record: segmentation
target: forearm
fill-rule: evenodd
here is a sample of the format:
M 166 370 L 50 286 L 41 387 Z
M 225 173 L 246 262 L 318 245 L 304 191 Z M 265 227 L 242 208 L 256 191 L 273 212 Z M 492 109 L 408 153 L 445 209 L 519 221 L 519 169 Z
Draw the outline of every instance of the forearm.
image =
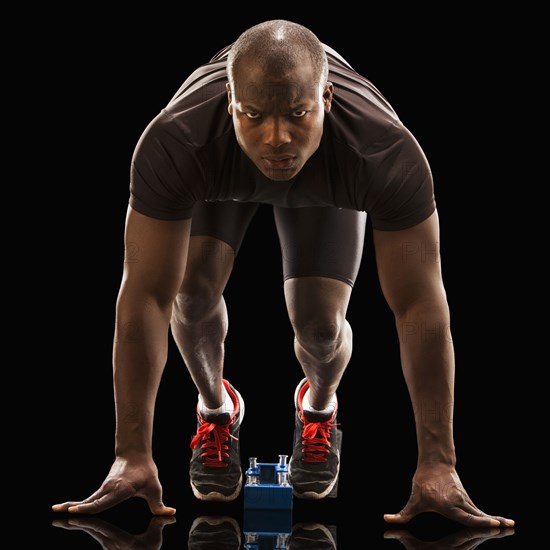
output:
M 419 464 L 442 462 L 455 466 L 456 458 L 453 437 L 454 383 L 454 351 L 450 332 L 448 315 L 446 311 L 424 309 L 413 317 L 398 320 L 402 366 L 413 407 L 417 437 Z
M 133 454 L 151 454 L 154 410 L 156 398 L 167 356 L 169 322 L 172 308 L 167 304 L 161 305 L 154 298 L 143 293 L 136 293 L 123 286 L 118 299 L 113 354 L 115 404 L 116 420 L 115 453 L 119 456 Z

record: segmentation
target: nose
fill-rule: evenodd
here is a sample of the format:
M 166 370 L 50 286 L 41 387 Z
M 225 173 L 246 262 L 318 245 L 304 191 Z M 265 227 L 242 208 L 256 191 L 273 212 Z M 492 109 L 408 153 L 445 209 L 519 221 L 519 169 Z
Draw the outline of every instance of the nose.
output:
M 288 123 L 281 118 L 273 116 L 265 120 L 264 125 L 264 132 L 263 137 L 266 144 L 276 148 L 291 142 L 291 135 L 288 127 Z

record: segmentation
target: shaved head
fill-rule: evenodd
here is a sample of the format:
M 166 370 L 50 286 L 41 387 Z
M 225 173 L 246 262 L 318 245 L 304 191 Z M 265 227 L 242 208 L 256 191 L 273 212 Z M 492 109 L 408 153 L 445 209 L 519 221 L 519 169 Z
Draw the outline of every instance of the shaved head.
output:
M 270 20 L 254 26 L 243 32 L 231 47 L 228 57 L 227 66 L 229 84 L 234 88 L 234 76 L 236 69 L 243 60 L 252 61 L 266 72 L 277 76 L 281 76 L 299 67 L 303 60 L 304 53 L 308 54 L 317 80 L 312 84 L 324 86 L 328 78 L 328 62 L 323 45 L 312 31 L 301 25 L 285 20 Z

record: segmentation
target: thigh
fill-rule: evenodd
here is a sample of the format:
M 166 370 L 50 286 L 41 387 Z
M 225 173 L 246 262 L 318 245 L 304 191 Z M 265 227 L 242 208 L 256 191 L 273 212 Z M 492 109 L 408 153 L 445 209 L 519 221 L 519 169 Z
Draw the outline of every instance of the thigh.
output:
M 326 207 L 288 208 L 274 207 L 274 214 L 281 247 L 284 280 L 301 277 L 326 277 L 343 281 L 352 287 L 355 282 L 362 258 L 367 215 L 363 212 Z
M 237 255 L 250 222 L 257 210 L 259 205 L 256 203 L 249 203 L 233 201 L 223 201 L 219 202 L 204 202 L 196 203 L 193 209 L 192 218 L 191 236 L 206 236 L 215 238 L 228 244 L 232 249 L 235 255 Z
M 218 299 L 225 287 L 233 268 L 235 257 L 240 247 L 249 224 L 258 207 L 256 203 L 240 203 L 229 201 L 227 202 L 211 202 L 197 203 L 193 210 L 191 233 L 186 269 L 180 292 L 192 295 L 212 295 L 212 299 Z

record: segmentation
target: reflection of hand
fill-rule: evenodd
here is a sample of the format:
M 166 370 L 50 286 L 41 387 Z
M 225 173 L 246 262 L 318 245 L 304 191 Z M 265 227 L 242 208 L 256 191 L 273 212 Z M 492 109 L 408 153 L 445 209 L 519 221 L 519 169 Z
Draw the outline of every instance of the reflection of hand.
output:
M 401 512 L 394 514 L 385 514 L 384 518 L 388 523 L 401 524 L 407 523 L 416 516 L 425 512 L 432 512 L 440 514 L 467 527 L 477 528 L 506 527 L 513 527 L 515 522 L 511 519 L 490 515 L 480 510 L 473 502 L 466 492 L 455 469 L 449 466 L 443 465 L 436 466 L 432 465 L 428 468 L 419 467 L 415 473 L 413 481 L 413 488 L 409 500 Z
M 151 520 L 147 529 L 145 532 L 137 535 L 131 534 L 97 517 L 92 517 L 80 516 L 67 519 L 57 519 L 52 522 L 53 526 L 69 530 L 81 530 L 87 533 L 95 539 L 101 546 L 105 550 L 123 550 L 127 549 L 138 550 L 160 550 L 162 543 L 162 532 L 165 525 L 177 522 L 173 516 L 154 516 Z
M 449 549 L 472 550 L 487 540 L 505 537 L 514 534 L 514 528 L 508 528 L 502 529 L 494 528 L 466 528 L 446 536 L 436 541 L 423 541 L 418 539 L 406 530 L 389 530 L 384 533 L 384 538 L 399 540 L 407 550 Z

